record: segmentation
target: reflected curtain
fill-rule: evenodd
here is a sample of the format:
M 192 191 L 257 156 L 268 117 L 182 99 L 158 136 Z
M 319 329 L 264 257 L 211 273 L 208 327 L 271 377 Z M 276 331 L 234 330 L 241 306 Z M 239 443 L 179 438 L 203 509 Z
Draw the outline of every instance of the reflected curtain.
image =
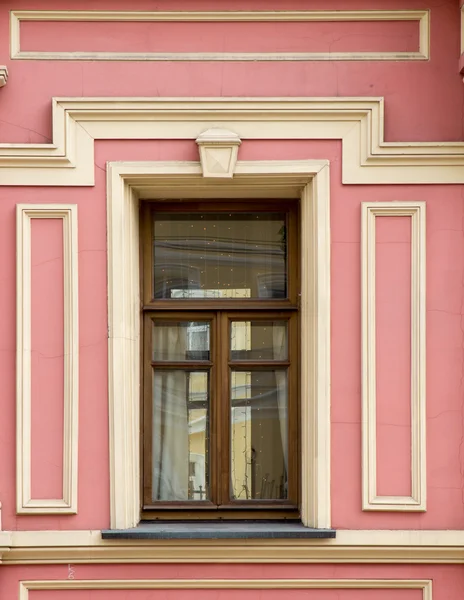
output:
M 152 451 L 153 477 L 152 497 L 154 501 L 183 501 L 188 500 L 189 481 L 189 439 L 188 416 L 188 373 L 180 370 L 155 370 L 153 376 L 153 447 Z M 166 351 L 168 361 L 171 354 L 177 356 L 186 354 L 187 346 L 187 327 L 155 327 L 153 331 L 153 347 L 159 347 Z
M 287 372 L 284 370 L 275 370 L 277 404 L 279 417 L 281 439 L 285 468 L 288 474 L 288 406 L 287 383 Z M 274 358 L 279 359 L 286 355 L 287 341 L 287 328 L 280 326 L 273 326 L 273 340 Z

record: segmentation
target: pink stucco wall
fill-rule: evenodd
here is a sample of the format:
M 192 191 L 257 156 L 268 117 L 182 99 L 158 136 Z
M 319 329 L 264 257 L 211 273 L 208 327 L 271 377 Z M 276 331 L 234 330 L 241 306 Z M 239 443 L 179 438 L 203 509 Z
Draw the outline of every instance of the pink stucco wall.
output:
M 62 498 L 63 458 L 63 421 L 64 351 L 63 335 L 64 331 L 63 290 L 63 234 L 61 221 L 49 219 L 34 219 L 31 224 L 31 296 L 34 300 L 31 313 L 31 336 L 32 362 L 31 366 L 32 422 L 40 425 L 31 429 L 31 493 L 33 498 Z
M 81 96 L 203 97 L 212 96 L 385 97 L 385 139 L 389 141 L 462 141 L 464 88 L 458 73 L 459 39 L 458 1 L 386 0 L 316 0 L 252 0 L 142 1 L 50 2 L 0 2 L 0 62 L 8 64 L 9 84 L 0 90 L 0 142 L 37 143 L 51 142 L 51 98 Z M 464 245 L 464 186 L 454 185 L 342 185 L 340 141 L 244 141 L 240 149 L 240 160 L 291 159 L 329 159 L 331 172 L 331 219 L 332 525 L 339 529 L 464 529 L 463 301 Z M 199 160 L 194 141 L 134 141 L 96 141 L 95 187 L 8 187 L 0 185 L 0 492 L 3 530 L 96 530 L 109 527 L 106 240 L 106 161 Z M 431 9 L 431 61 L 422 62 L 241 62 L 216 63 L 9 61 L 8 9 L 151 10 Z M 370 513 L 361 511 L 361 363 L 360 206 L 363 201 L 419 201 L 427 203 L 427 511 L 423 513 Z M 79 512 L 71 516 L 16 516 L 15 511 L 15 206 L 19 203 L 74 203 L 79 207 Z M 24 49 L 65 50 L 118 50 L 157 51 L 264 50 L 321 51 L 331 44 L 335 50 L 417 50 L 417 31 L 409 24 L 376 24 L 374 29 L 314 26 L 308 40 L 297 23 L 278 29 L 275 24 L 246 24 L 239 39 L 233 37 L 237 24 L 215 28 L 213 24 L 183 27 L 154 25 L 62 25 L 42 23 L 24 26 Z M 410 234 L 408 218 L 383 218 L 377 227 L 377 296 L 378 489 L 381 494 L 410 494 L 409 433 L 410 354 Z M 32 487 L 35 497 L 60 495 L 62 471 L 61 403 L 63 310 L 60 230 L 55 222 L 34 223 L 32 233 L 33 263 L 32 348 L 33 354 Z M 435 598 L 458 600 L 464 593 L 464 576 L 459 566 L 335 566 L 132 565 L 128 566 L 78 565 L 77 578 L 345 578 L 433 578 Z M 0 598 L 16 598 L 18 579 L 67 579 L 68 565 L 0 567 Z M 285 598 L 388 600 L 390 591 L 329 591 L 286 591 Z M 30 594 L 30 600 L 122 599 L 125 592 L 36 592 Z M 233 598 L 233 592 L 144 592 L 130 592 L 134 599 Z M 419 600 L 420 592 L 395 590 L 396 600 Z M 155 49 L 152 35 L 158 28 L 164 36 Z M 254 592 L 242 591 L 243 598 L 256 598 Z M 268 592 L 265 597 L 280 599 L 279 592 Z M 59 30 L 63 38 L 51 37 Z
M 377 451 L 377 489 L 379 495 L 391 495 L 400 494 L 407 496 L 412 495 L 410 450 L 411 446 L 411 412 L 410 408 L 411 386 L 411 309 L 411 217 L 382 217 L 376 221 L 376 365 Z M 391 452 L 393 444 L 396 452 Z
M 404 565 L 400 566 L 350 565 L 185 565 L 127 565 L 120 566 L 89 565 L 73 565 L 75 580 L 84 579 L 253 579 L 297 579 L 303 577 L 311 579 L 433 579 L 433 597 L 459 600 L 464 592 L 464 576 L 461 565 Z M 398 600 L 420 600 L 421 592 L 417 590 L 268 590 L 188 590 L 129 591 L 34 591 L 30 593 L 31 600 L 122 600 L 128 598 L 139 600 L 187 600 L 191 598 L 211 600 L 232 600 L 238 597 L 250 600 L 262 597 L 272 600 L 277 600 L 283 597 L 293 600 L 357 600 L 389 600 L 393 597 Z M 13 566 L 0 570 L 0 582 L 6 598 L 15 598 L 19 580 L 43 580 L 44 566 L 27 565 L 19 567 Z M 68 579 L 69 565 L 46 566 L 48 579 Z
M 326 158 L 331 162 L 332 310 L 332 512 L 334 527 L 361 529 L 460 529 L 463 525 L 460 443 L 462 435 L 461 404 L 462 333 L 460 327 L 460 310 L 462 295 L 460 275 L 464 266 L 464 243 L 461 227 L 463 206 L 461 186 L 345 186 L 340 183 L 340 143 L 320 141 L 258 142 L 244 141 L 240 151 L 243 160 Z M 360 201 L 409 201 L 418 199 L 427 202 L 427 382 L 428 508 L 426 513 L 413 514 L 365 513 L 361 512 L 361 451 Z M 4 525 L 6 529 L 82 528 L 98 529 L 109 525 L 108 481 L 107 392 L 106 236 L 105 163 L 111 160 L 195 160 L 198 151 L 194 142 L 96 142 L 96 186 L 92 188 L 70 188 L 65 191 L 66 202 L 78 204 L 79 215 L 80 389 L 79 512 L 75 517 L 14 516 L 14 389 L 15 305 L 14 284 L 15 262 L 15 204 L 19 202 L 61 202 L 64 191 L 60 188 L 0 187 L 0 234 L 5 275 L 11 283 L 10 291 L 3 289 L 2 339 L 7 352 L 1 366 L 5 397 L 11 398 L 4 408 L 5 444 L 0 460 L 4 466 L 0 470 Z M 380 406 L 386 405 L 385 423 L 404 425 L 404 409 L 388 403 L 389 398 L 406 389 L 409 370 L 403 369 L 392 381 L 385 372 Z M 378 437 L 385 446 L 379 453 L 382 463 L 379 470 L 387 486 L 391 460 L 405 470 L 404 444 L 395 435 Z M 397 310 L 403 311 L 402 340 L 407 337 L 408 326 L 403 299 Z M 34 427 L 41 428 L 46 414 L 38 414 Z M 406 289 L 409 285 L 407 268 L 400 271 Z M 387 313 L 385 325 L 389 337 Z M 48 473 L 45 461 L 41 468 Z
M 8 86 L 2 92 L 2 117 L 0 125 L 0 139 L 11 142 L 45 142 L 51 137 L 50 97 L 55 96 L 366 96 L 386 97 L 386 140 L 460 140 L 462 135 L 462 82 L 457 74 L 459 51 L 459 13 L 457 0 L 441 1 L 438 6 L 420 0 L 385 0 L 380 4 L 365 0 L 347 2 L 343 0 L 317 1 L 294 0 L 283 3 L 277 0 L 234 0 L 160 1 L 156 3 L 138 0 L 129 5 L 121 0 L 108 0 L 69 2 L 31 0 L 0 4 L 0 46 L 2 59 L 10 68 L 11 76 Z M 427 62 L 331 62 L 181 63 L 128 62 L 9 61 L 9 9 L 134 10 L 333 10 L 364 9 L 421 10 L 432 6 L 431 31 L 431 60 Z M 331 39 L 320 32 L 326 27 L 322 24 L 308 42 L 307 52 L 314 48 L 321 50 Z M 385 49 L 385 36 L 371 35 L 369 39 L 369 49 Z M 340 50 L 354 47 L 351 37 L 345 37 Z M 191 36 L 191 51 L 199 50 L 197 36 Z M 84 49 L 91 50 L 94 36 L 89 35 L 89 42 Z M 364 44 L 366 35 L 364 28 L 363 35 L 354 38 Z M 245 51 L 255 43 L 245 38 Z M 274 49 L 279 42 L 280 32 L 273 41 Z M 401 33 L 397 50 L 403 49 Z M 120 43 L 110 39 L 108 45 Z M 48 40 L 47 47 L 55 42 Z M 59 44 L 67 44 L 64 38 Z
M 334 52 L 363 51 L 406 52 L 419 50 L 419 29 L 415 21 L 357 22 L 262 23 L 258 22 L 246 23 L 169 23 L 134 23 L 120 22 L 88 23 L 26 22 L 21 26 L 23 38 L 22 48 L 26 51 L 53 51 L 152 52 L 313 52 L 330 51 Z

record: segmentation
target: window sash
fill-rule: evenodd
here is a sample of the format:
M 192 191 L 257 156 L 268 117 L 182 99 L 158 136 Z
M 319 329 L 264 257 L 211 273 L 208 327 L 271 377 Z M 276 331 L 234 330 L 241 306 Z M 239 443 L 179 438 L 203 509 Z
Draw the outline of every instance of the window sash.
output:
M 298 305 L 298 242 L 297 219 L 297 204 L 293 201 L 287 199 L 282 207 L 282 202 L 271 199 L 265 202 L 230 203 L 220 199 L 207 203 L 199 202 L 193 203 L 167 204 L 157 211 L 150 207 L 154 204 L 147 201 L 142 202 L 141 216 L 143 243 L 142 259 L 143 285 L 142 294 L 144 310 L 192 310 L 197 308 L 208 310 L 222 310 L 235 309 L 239 306 L 250 310 L 295 309 Z M 282 299 L 272 298 L 154 298 L 153 281 L 154 264 L 153 257 L 154 222 L 156 211 L 164 214 L 170 211 L 177 213 L 198 212 L 204 213 L 257 212 L 286 212 L 286 241 L 287 297 Z
M 298 334 L 298 316 L 296 311 L 269 311 L 251 312 L 247 311 L 183 312 L 146 311 L 144 315 L 144 387 L 143 410 L 143 508 L 147 511 L 162 509 L 205 509 L 221 511 L 243 509 L 295 509 L 298 504 L 298 380 L 297 376 Z M 153 470 L 153 390 L 152 385 L 153 369 L 163 370 L 208 371 L 210 375 L 210 414 L 209 483 L 209 500 L 152 500 Z M 231 493 L 231 372 L 257 372 L 285 370 L 287 381 L 287 486 L 287 499 L 231 499 Z M 210 342 L 210 360 L 152 361 L 152 320 L 179 322 L 184 321 L 197 322 L 206 321 L 211 324 Z M 230 356 L 230 338 L 231 324 L 237 321 L 283 321 L 287 323 L 288 355 L 284 360 L 233 360 Z
M 298 265 L 297 204 L 291 201 L 234 202 L 218 200 L 214 202 L 184 202 L 174 205 L 165 203 L 159 211 L 165 213 L 169 211 L 184 212 L 195 210 L 202 212 L 236 211 L 241 212 L 287 212 L 287 281 L 288 297 L 284 299 L 210 299 L 153 299 L 152 285 L 153 263 L 153 204 L 145 201 L 141 204 L 142 262 L 143 375 L 142 408 L 142 518 L 297 518 L 300 493 L 298 479 L 299 472 L 298 377 Z M 164 501 L 152 501 L 153 404 L 152 369 L 177 369 L 209 370 L 210 374 L 210 500 Z M 287 372 L 288 392 L 288 424 L 287 499 L 256 500 L 230 499 L 231 487 L 231 438 L 230 381 L 232 369 L 241 371 L 283 369 Z M 160 361 L 152 359 L 152 340 L 151 323 L 153 318 L 163 321 L 210 321 L 210 360 Z M 230 324 L 235 321 L 259 321 L 286 320 L 288 324 L 288 356 L 283 360 L 245 360 L 232 357 L 229 351 Z

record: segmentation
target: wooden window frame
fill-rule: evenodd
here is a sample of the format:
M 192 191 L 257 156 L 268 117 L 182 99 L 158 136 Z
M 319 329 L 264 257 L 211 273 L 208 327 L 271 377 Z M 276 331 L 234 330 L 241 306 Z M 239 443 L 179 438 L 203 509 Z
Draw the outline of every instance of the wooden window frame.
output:
M 142 476 L 141 481 L 142 519 L 264 519 L 299 518 L 300 493 L 299 470 L 299 378 L 298 374 L 299 354 L 298 334 L 299 260 L 298 201 L 281 200 L 234 202 L 219 199 L 204 201 L 185 200 L 174 204 L 141 202 L 141 251 L 142 345 L 142 442 L 141 446 Z M 287 215 L 287 299 L 153 299 L 152 250 L 154 205 L 158 212 L 238 212 L 281 212 Z M 210 477 L 211 501 L 151 501 L 152 477 L 151 453 L 152 449 L 152 367 L 210 370 L 210 425 L 213 434 L 210 438 Z M 230 425 L 229 394 L 231 369 L 274 369 L 286 368 L 288 375 L 288 497 L 284 500 L 230 500 Z M 211 361 L 152 362 L 151 324 L 153 319 L 168 321 L 209 321 L 211 325 Z M 286 320 L 288 324 L 288 357 L 285 361 L 232 360 L 229 351 L 230 323 L 238 320 Z

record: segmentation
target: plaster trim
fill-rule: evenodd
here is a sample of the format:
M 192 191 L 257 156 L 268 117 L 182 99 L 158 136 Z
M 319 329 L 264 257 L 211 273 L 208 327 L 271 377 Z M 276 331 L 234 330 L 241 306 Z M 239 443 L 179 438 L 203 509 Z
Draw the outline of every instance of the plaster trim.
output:
M 426 511 L 426 290 L 425 286 L 426 270 L 426 211 L 425 202 L 362 202 L 362 209 L 362 360 L 362 397 L 363 415 L 362 424 L 363 446 L 362 464 L 363 492 L 363 511 Z M 411 496 L 379 496 L 377 492 L 376 413 L 376 218 L 384 216 L 411 217 L 411 437 Z
M 17 338 L 16 381 L 17 439 L 16 472 L 17 485 L 16 494 L 16 514 L 73 514 L 77 513 L 78 419 L 78 304 L 77 241 L 77 206 L 61 204 L 18 204 L 16 213 L 17 217 L 17 255 L 16 259 L 17 279 Z M 64 411 L 63 434 L 63 495 L 61 499 L 32 499 L 31 494 L 31 311 L 32 306 L 31 291 L 31 223 L 32 219 L 59 219 L 63 221 L 64 335 L 63 351 L 64 359 L 64 388 L 63 395 Z
M 286 197 L 301 198 L 300 206 L 302 230 L 309 234 L 301 236 L 302 283 L 300 304 L 301 360 L 308 367 L 301 370 L 301 516 L 303 524 L 309 527 L 330 529 L 330 219 L 329 167 L 327 161 L 238 161 L 233 179 L 204 181 L 200 163 L 176 162 L 109 163 L 107 192 L 108 254 L 108 323 L 110 478 L 110 525 L 112 529 L 126 529 L 136 526 L 140 518 L 139 396 L 140 392 L 139 257 L 139 198 L 165 199 L 168 192 L 177 198 L 212 197 L 253 198 Z
M 233 177 L 238 155 L 238 151 L 241 141 L 237 134 L 228 130 L 216 128 L 212 128 L 203 132 L 195 139 L 198 147 L 204 177 L 211 177 L 222 178 Z
M 320 11 L 182 11 L 155 12 L 141 11 L 70 11 L 20 10 L 10 12 L 10 59 L 31 60 L 56 60 L 179 61 L 305 61 L 312 60 L 362 61 L 367 60 L 398 61 L 430 60 L 430 16 L 428 10 L 388 10 Z M 271 22 L 313 22 L 406 21 L 417 21 L 419 26 L 419 49 L 415 52 L 309 52 L 303 53 L 281 52 L 256 52 L 252 53 L 234 52 L 119 52 L 21 51 L 21 21 L 47 21 L 122 22 L 126 21 L 147 22 Z
M 0 532 L 0 560 L 5 564 L 64 564 L 183 563 L 287 563 L 318 564 L 322 563 L 403 564 L 464 564 L 464 532 L 447 530 L 422 531 L 400 530 L 338 530 L 336 539 L 315 540 L 188 540 L 178 541 L 128 540 L 110 541 L 102 539 L 100 531 L 10 531 Z
M 0 87 L 2 87 L 6 85 L 8 78 L 8 71 L 6 66 L 0 65 Z
M 422 591 L 422 600 L 432 600 L 432 580 L 428 579 L 309 579 L 209 579 L 202 580 L 196 579 L 153 579 L 149 580 L 137 579 L 127 579 L 87 580 L 69 579 L 67 580 L 49 580 L 19 581 L 19 600 L 29 600 L 29 591 L 44 590 L 118 590 L 191 589 L 321 589 L 418 589 Z
M 53 144 L 0 144 L 0 179 L 3 185 L 91 186 L 95 183 L 94 141 L 101 139 L 175 139 L 194 140 L 205 130 L 213 126 L 235 131 L 242 140 L 319 139 L 342 139 L 342 183 L 349 184 L 452 184 L 464 183 L 464 142 L 384 142 L 384 103 L 382 98 L 205 98 L 201 99 L 181 98 L 115 98 L 73 98 L 53 99 Z

